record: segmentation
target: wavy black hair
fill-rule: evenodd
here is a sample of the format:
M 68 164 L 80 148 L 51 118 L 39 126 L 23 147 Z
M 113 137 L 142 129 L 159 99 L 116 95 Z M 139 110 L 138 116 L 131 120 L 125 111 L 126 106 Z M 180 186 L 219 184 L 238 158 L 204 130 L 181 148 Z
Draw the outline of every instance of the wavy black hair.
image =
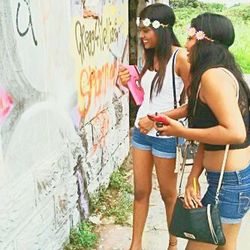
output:
M 150 97 L 152 98 L 153 91 L 156 91 L 156 95 L 161 91 L 166 70 L 166 66 L 172 54 L 172 45 L 181 46 L 176 36 L 173 31 L 173 27 L 176 19 L 173 10 L 169 6 L 159 3 L 155 3 L 157 4 L 152 4 L 146 7 L 141 11 L 139 15 L 140 19 L 149 18 L 151 22 L 158 20 L 159 22 L 169 26 L 165 27 L 160 26 L 159 28 L 155 29 L 151 26 L 150 26 L 154 31 L 157 37 L 157 44 L 156 48 L 146 49 L 144 47 L 145 63 L 141 73 L 141 78 L 147 70 L 154 70 L 154 56 L 158 57 L 159 63 L 159 69 L 155 77 L 152 82 L 151 86 Z
M 234 28 L 232 22 L 226 17 L 222 15 L 211 13 L 204 13 L 191 20 L 191 27 L 194 27 L 198 31 L 203 31 L 207 37 L 215 41 L 212 42 L 206 39 L 196 41 L 189 54 L 189 59 L 191 66 L 190 70 L 191 78 L 191 84 L 188 90 L 189 94 L 189 117 L 193 116 L 192 115 L 193 109 L 197 91 L 202 76 L 205 71 L 211 68 L 223 67 L 230 71 L 236 78 L 238 80 L 240 87 L 244 89 L 244 94 L 248 101 L 248 106 L 249 104 L 250 92 L 247 84 L 243 78 L 240 68 L 235 61 L 234 57 L 228 49 L 234 42 L 235 36 Z

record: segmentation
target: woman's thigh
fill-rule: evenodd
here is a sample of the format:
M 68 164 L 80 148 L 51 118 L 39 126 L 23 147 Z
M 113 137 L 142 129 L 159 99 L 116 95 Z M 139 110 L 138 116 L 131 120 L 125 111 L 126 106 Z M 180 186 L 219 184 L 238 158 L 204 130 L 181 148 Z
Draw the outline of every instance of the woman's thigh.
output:
M 222 224 L 223 228 L 223 231 L 225 235 L 226 240 L 226 244 L 223 246 L 218 247 L 217 250 L 236 250 L 237 248 L 237 239 L 239 232 L 241 223 L 237 224 Z
M 190 240 L 187 245 L 185 250 L 228 250 L 235 250 L 237 246 L 237 239 L 239 232 L 240 228 L 240 224 L 223 224 L 223 230 L 226 240 L 226 244 L 223 246 L 218 246 L 201 242 L 192 241 Z
M 133 162 L 134 180 L 134 184 L 135 192 L 140 192 L 147 193 L 151 191 L 152 183 L 152 177 L 153 161 L 153 157 L 151 151 L 138 149 L 133 147 L 132 152 Z
M 177 184 L 177 175 L 178 174 L 174 173 L 175 165 L 175 158 L 172 158 L 168 159 L 164 158 L 154 157 L 155 164 L 157 177 L 158 180 L 161 193 L 162 196 L 167 196 L 166 198 L 170 196 L 176 196 L 177 192 L 176 186 Z
M 200 242 L 189 240 L 185 249 L 186 250 L 213 250 L 217 249 L 217 246 L 215 245 L 205 243 L 201 242 Z

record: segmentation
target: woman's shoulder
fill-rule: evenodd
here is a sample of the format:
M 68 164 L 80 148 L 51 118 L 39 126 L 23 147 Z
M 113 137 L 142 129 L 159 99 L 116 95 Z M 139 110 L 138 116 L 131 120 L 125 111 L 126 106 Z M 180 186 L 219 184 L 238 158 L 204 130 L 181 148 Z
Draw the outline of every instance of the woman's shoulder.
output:
M 188 65 L 189 65 L 188 60 L 187 54 L 187 50 L 184 48 L 180 48 L 179 46 L 178 51 L 178 52 L 176 56 L 176 64 L 178 68 L 185 67 Z
M 202 74 L 201 79 L 201 84 L 208 83 L 214 84 L 218 84 L 218 83 L 222 84 L 230 82 L 235 82 L 235 78 L 233 74 L 228 70 L 225 68 L 221 67 L 217 67 L 215 68 L 211 68 L 207 70 Z
M 201 87 L 204 91 L 205 94 L 205 92 L 209 92 L 211 91 L 209 90 L 226 92 L 231 90 L 235 91 L 237 88 L 234 76 L 227 70 L 224 68 L 219 67 L 215 68 L 211 68 L 207 70 L 202 74 L 201 79 Z
M 177 55 L 177 60 L 179 60 L 184 61 L 182 60 L 187 61 L 187 50 L 186 49 L 181 47 L 177 47 L 176 50 L 178 50 Z

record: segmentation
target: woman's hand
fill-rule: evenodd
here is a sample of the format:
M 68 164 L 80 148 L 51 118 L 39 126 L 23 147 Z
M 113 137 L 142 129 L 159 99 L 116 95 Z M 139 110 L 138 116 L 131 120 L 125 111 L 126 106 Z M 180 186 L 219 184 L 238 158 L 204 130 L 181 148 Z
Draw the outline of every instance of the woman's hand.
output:
M 165 116 L 166 119 L 168 123 L 169 124 L 162 127 L 158 127 L 156 122 L 155 124 L 154 122 L 154 126 L 156 130 L 160 132 L 160 135 L 175 136 L 182 136 L 182 133 L 185 128 L 181 123 L 175 120 L 170 118 L 167 116 Z
M 125 66 L 121 65 L 119 67 L 119 71 L 118 73 L 120 81 L 120 82 L 123 86 L 127 86 L 127 83 L 130 78 L 131 77 L 129 72 L 127 68 Z
M 188 209 L 202 207 L 200 192 L 200 186 L 199 182 L 195 179 L 194 180 L 195 176 L 192 181 L 192 179 L 191 179 L 188 181 L 185 189 L 184 203 L 186 208 L 190 208 Z
M 153 120 L 152 122 L 146 115 L 146 117 L 140 118 L 138 125 L 141 133 L 146 134 L 153 128 L 154 124 Z

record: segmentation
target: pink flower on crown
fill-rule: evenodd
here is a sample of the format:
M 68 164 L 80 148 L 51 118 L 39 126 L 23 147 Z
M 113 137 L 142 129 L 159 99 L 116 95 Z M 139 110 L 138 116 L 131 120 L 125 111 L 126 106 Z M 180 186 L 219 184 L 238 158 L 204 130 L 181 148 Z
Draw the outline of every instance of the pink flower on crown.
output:
M 197 31 L 195 35 L 197 40 L 203 40 L 205 37 L 205 33 L 202 31 L 198 31 L 198 33 Z
M 193 37 L 196 33 L 196 29 L 194 27 L 190 27 L 188 30 L 188 35 L 189 37 Z

